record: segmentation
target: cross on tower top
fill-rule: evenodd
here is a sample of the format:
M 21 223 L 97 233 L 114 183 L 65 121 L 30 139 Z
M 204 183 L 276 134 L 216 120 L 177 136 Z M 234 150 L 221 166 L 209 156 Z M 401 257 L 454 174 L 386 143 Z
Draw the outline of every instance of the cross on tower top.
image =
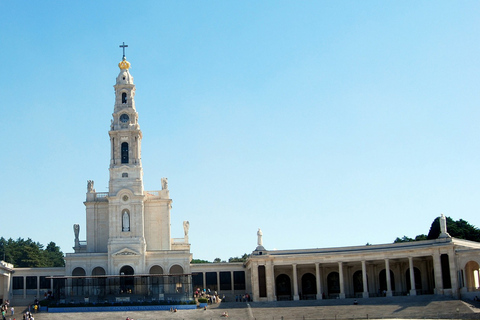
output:
M 123 59 L 125 59 L 125 48 L 129 46 L 127 45 L 125 45 L 124 41 L 122 45 L 119 45 L 119 47 L 123 48 Z

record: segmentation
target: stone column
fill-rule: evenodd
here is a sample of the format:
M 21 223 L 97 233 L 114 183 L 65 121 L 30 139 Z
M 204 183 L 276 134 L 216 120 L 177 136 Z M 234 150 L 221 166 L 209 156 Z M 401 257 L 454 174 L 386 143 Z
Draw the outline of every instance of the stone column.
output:
M 340 299 L 345 299 L 344 282 L 343 268 L 343 264 L 342 262 L 338 262 L 339 270 L 339 278 L 340 292 L 340 296 L 339 294 Z
M 270 301 L 275 301 L 274 286 L 273 264 L 273 263 L 270 259 L 269 261 L 266 261 L 265 270 L 266 284 L 267 296 L 267 300 Z
M 366 261 L 363 260 L 362 263 L 362 273 L 363 291 L 363 298 L 367 298 L 369 297 L 368 288 L 367 278 L 366 265 Z
M 206 289 L 206 272 L 204 272 L 202 273 L 203 277 L 203 286 L 202 290 L 205 289 Z
M 411 286 L 410 295 L 412 296 L 416 295 L 416 289 L 414 271 L 413 258 L 411 257 L 408 258 L 409 262 L 409 266 L 410 280 Z
M 220 293 L 220 272 L 217 271 L 216 273 L 217 277 L 217 290 L 216 290 L 219 295 Z
M 234 294 L 234 273 L 233 271 L 229 272 L 231 273 L 231 293 L 233 297 Z
M 40 295 L 40 276 L 37 276 L 37 291 L 36 295 L 37 299 L 41 300 Z
M 452 294 L 454 298 L 458 299 L 458 287 L 459 289 L 458 280 L 458 276 L 455 263 L 455 254 L 453 248 L 449 251 L 448 255 L 449 257 L 449 269 L 451 281 L 451 284 Z
M 23 298 L 26 299 L 26 276 L 23 276 Z
M 390 272 L 389 259 L 385 259 L 385 267 L 386 275 L 387 289 L 386 296 L 390 296 L 389 297 L 393 296 L 393 295 L 391 287 L 391 281 Z
M 323 299 L 322 294 L 322 289 L 321 285 L 320 272 L 319 263 L 315 263 L 316 277 L 316 284 L 317 292 L 316 299 L 319 300 Z
M 251 281 L 253 297 L 254 301 L 259 301 L 259 283 L 258 268 L 258 264 L 254 263 L 256 264 L 252 264 L 251 271 Z
M 293 281 L 294 293 L 293 300 L 299 300 L 298 287 L 297 273 L 296 264 L 294 264 L 292 265 L 293 271 Z
M 437 294 L 443 294 L 443 287 L 442 270 L 441 266 L 440 253 L 436 251 L 433 255 L 433 262 L 434 272 L 435 286 L 434 293 Z

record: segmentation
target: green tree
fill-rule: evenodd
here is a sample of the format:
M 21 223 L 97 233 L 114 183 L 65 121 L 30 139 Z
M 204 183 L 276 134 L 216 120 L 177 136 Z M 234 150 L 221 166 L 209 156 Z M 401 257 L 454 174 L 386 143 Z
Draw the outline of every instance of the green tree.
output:
M 394 243 L 408 242 L 415 241 L 415 240 L 404 235 L 402 238 L 397 237 L 394 241 Z
M 462 219 L 455 221 L 449 217 L 446 217 L 447 231 L 451 236 L 456 238 L 480 242 L 480 229 L 472 225 L 466 221 Z M 438 217 L 432 222 L 429 233 L 427 239 L 436 239 L 440 234 L 440 217 Z
M 210 261 L 199 259 L 192 259 L 191 262 L 192 264 L 207 263 L 211 263 Z
M 44 250 L 43 245 L 30 239 L 24 240 L 23 238 L 19 238 L 16 240 L 11 239 L 6 240 L 2 237 L 0 240 L 0 259 L 4 259 L 6 262 L 11 263 L 16 267 L 59 267 L 64 266 L 64 257 L 58 246 L 54 242 L 50 242 L 48 246 Z
M 46 261 L 47 267 L 61 267 L 65 266 L 64 256 L 62 251 L 60 251 L 60 247 L 55 244 L 55 242 L 50 242 L 44 251 L 44 260 Z
M 249 257 L 249 255 L 245 253 L 245 254 L 241 256 L 243 257 L 230 257 L 228 261 L 229 262 L 246 262 Z
M 470 224 L 466 221 L 462 219 L 455 221 L 449 217 L 446 217 L 447 231 L 452 237 L 473 241 L 480 242 L 480 229 Z M 394 241 L 394 243 L 414 241 L 429 240 L 437 239 L 440 234 L 440 217 L 435 218 L 430 227 L 428 235 L 423 234 L 417 235 L 414 239 L 404 236 L 401 238 L 397 237 Z

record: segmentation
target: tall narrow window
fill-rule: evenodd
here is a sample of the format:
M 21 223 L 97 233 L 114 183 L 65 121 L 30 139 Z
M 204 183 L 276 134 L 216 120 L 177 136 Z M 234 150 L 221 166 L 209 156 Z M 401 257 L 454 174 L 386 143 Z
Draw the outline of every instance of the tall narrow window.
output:
M 121 146 L 121 163 L 129 163 L 129 157 L 128 152 L 129 154 L 128 144 L 127 142 L 123 142 Z
M 123 92 L 125 93 L 122 93 L 122 104 L 126 104 L 127 102 L 127 93 Z

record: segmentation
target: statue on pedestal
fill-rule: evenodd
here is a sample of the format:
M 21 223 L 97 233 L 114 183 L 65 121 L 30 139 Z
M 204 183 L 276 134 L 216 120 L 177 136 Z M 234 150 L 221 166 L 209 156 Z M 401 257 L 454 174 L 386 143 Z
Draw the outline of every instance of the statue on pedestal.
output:
M 79 241 L 79 234 L 80 228 L 79 224 L 74 224 L 73 228 L 74 230 L 75 239 L 74 242 L 75 240 L 74 244 L 75 242 L 75 247 L 78 247 L 80 242 Z
M 162 178 L 161 181 L 162 186 L 162 190 L 168 190 L 168 179 L 166 178 Z
M 95 192 L 94 185 L 94 181 L 92 180 L 88 180 L 87 183 L 87 192 L 90 193 Z
M 447 230 L 447 227 L 446 218 L 443 213 L 442 213 L 439 220 L 440 220 L 440 233 L 439 238 L 441 238 L 452 237 L 448 234 Z
M 259 228 L 257 232 L 257 245 L 259 246 L 263 246 L 263 242 L 262 238 L 263 234 L 260 228 Z

